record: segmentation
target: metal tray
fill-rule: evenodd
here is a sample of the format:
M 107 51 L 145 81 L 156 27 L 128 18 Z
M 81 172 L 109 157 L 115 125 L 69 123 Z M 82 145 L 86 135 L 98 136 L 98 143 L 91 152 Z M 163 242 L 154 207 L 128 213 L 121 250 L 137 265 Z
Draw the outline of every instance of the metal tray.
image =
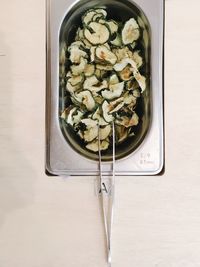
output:
M 81 15 L 88 9 L 95 6 L 106 6 L 113 18 L 125 19 L 132 16 L 139 18 L 140 22 L 146 33 L 145 46 L 146 67 L 145 71 L 148 78 L 147 89 L 143 95 L 139 106 L 142 118 L 142 122 L 138 128 L 136 136 L 116 149 L 116 175 L 153 175 L 158 174 L 162 171 L 164 164 L 164 145 L 163 122 L 163 39 L 164 17 L 164 4 L 162 0 L 138 0 L 135 2 L 128 0 L 104 0 L 100 2 L 97 0 L 83 0 L 75 2 L 71 0 L 49 0 L 47 7 L 47 66 L 46 123 L 46 169 L 49 174 L 58 175 L 98 175 L 98 156 L 93 153 L 87 152 L 81 144 L 66 125 L 59 121 L 59 111 L 63 110 L 64 100 L 64 94 L 63 87 L 59 85 L 59 54 L 60 46 L 64 40 L 71 40 L 80 22 Z M 105 161 L 103 165 L 103 175 L 109 175 L 112 169 L 110 161 L 112 152 L 108 150 L 101 158 Z

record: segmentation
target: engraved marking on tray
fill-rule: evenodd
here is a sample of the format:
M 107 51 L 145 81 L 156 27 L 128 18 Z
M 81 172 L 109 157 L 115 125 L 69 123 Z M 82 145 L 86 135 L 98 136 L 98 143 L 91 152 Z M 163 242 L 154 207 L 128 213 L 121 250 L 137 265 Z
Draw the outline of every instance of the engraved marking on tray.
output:
M 94 187 L 95 195 L 98 196 L 102 194 L 102 193 L 109 197 L 111 196 L 112 192 L 112 190 L 111 179 L 107 178 L 103 178 L 103 180 L 101 184 L 101 185 L 100 187 L 99 180 L 100 179 L 95 179 L 94 182 Z
M 154 160 L 152 154 L 149 152 L 142 152 L 144 153 L 140 153 L 140 156 L 139 161 L 140 165 L 150 165 L 154 164 Z

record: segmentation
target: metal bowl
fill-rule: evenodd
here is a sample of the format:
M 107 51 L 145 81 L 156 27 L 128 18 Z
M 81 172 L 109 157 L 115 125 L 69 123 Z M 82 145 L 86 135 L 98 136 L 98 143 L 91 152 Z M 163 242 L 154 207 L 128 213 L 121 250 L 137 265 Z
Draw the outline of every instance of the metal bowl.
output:
M 151 76 L 150 67 L 150 53 L 151 49 L 150 44 L 150 25 L 144 13 L 135 3 L 126 0 L 122 1 L 116 0 L 101 0 L 101 2 L 94 0 L 82 0 L 75 3 L 67 12 L 60 29 L 59 43 L 61 47 L 64 42 L 68 45 L 74 40 L 78 27 L 81 25 L 81 17 L 88 9 L 96 7 L 106 7 L 108 18 L 120 21 L 125 21 L 132 17 L 136 18 L 140 26 L 143 30 L 142 38 L 144 59 L 145 57 L 145 63 L 142 70 L 147 79 L 147 88 L 142 95 L 137 104 L 136 113 L 139 115 L 140 121 L 137 127 L 135 127 L 135 136 L 130 137 L 124 142 L 120 144 L 116 147 L 116 160 L 126 157 L 135 151 L 142 143 L 147 133 L 151 120 L 151 95 L 150 80 Z M 87 150 L 82 140 L 74 133 L 73 129 L 62 120 L 60 120 L 60 125 L 63 135 L 66 140 L 76 152 L 92 160 L 98 160 L 98 154 Z M 70 100 L 62 83 L 60 83 L 59 94 L 59 112 L 61 112 L 65 106 L 70 105 Z M 112 161 L 112 148 L 102 152 L 102 161 Z

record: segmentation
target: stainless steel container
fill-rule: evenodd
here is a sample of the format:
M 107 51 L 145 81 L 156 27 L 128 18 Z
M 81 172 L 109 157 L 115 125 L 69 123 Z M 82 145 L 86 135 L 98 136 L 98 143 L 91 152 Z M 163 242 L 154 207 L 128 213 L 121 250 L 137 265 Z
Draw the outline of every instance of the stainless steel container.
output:
M 60 47 L 64 40 L 69 43 L 80 22 L 81 15 L 88 9 L 97 6 L 105 6 L 114 18 L 126 19 L 132 15 L 137 18 L 144 30 L 145 56 L 146 61 L 147 89 L 144 93 L 140 105 L 142 112 L 142 123 L 138 129 L 136 136 L 124 143 L 116 149 L 116 175 L 155 175 L 162 172 L 164 164 L 163 99 L 163 53 L 164 19 L 164 4 L 163 0 L 138 0 L 134 2 L 130 0 L 105 0 L 101 1 L 95 0 L 88 1 L 88 0 L 75 1 L 69 0 L 49 0 L 47 7 L 47 66 L 46 123 L 46 167 L 47 173 L 55 175 L 98 175 L 98 155 L 86 151 L 66 125 L 59 121 L 59 111 L 64 107 L 64 89 L 59 84 L 59 55 Z M 108 150 L 103 156 L 103 175 L 109 175 L 112 169 L 110 161 L 112 152 Z

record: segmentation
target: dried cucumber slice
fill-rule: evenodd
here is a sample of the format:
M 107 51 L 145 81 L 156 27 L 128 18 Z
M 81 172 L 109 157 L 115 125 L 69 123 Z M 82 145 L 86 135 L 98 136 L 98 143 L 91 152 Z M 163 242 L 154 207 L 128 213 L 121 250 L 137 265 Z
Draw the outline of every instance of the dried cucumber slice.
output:
M 106 43 L 109 39 L 110 38 L 110 34 L 109 30 L 107 26 L 100 23 L 94 22 L 90 22 L 87 27 L 85 27 L 84 31 L 84 35 L 87 40 L 92 44 L 95 45 L 102 44 Z
M 71 45 L 69 49 L 68 47 L 69 54 L 70 52 L 70 56 L 69 58 L 72 63 L 79 64 L 81 59 L 81 58 L 85 57 L 84 58 L 88 57 L 87 53 L 85 51 L 81 50 L 79 46 L 77 45 L 72 45 L 72 47 Z
M 124 70 L 124 74 L 122 78 L 124 80 L 128 80 L 132 78 L 131 76 L 131 72 L 132 72 L 134 77 L 138 83 L 140 87 L 142 92 L 146 89 L 146 79 L 143 75 L 142 76 L 138 70 L 136 62 L 132 59 L 128 58 L 126 58 L 121 61 L 121 62 L 114 65 L 114 69 L 119 72 L 120 72 L 120 75 Z M 127 65 L 130 65 L 131 67 L 130 69 Z
M 103 117 L 105 121 L 109 123 L 113 121 L 114 119 L 113 115 L 109 114 L 110 110 L 109 102 L 106 100 L 105 100 L 102 105 Z
M 132 79 L 133 79 L 133 73 L 131 69 L 131 67 L 127 66 L 123 69 L 123 70 L 119 72 L 119 74 L 120 78 L 124 81 L 128 81 Z
M 92 151 L 94 152 L 98 152 L 99 148 L 99 144 L 98 140 L 96 140 L 92 142 L 87 144 L 86 147 L 87 149 Z M 109 142 L 105 140 L 101 141 L 103 142 L 100 142 L 100 150 L 107 150 L 109 146 Z
M 96 64 L 96 69 L 103 71 L 109 71 L 113 70 L 113 66 L 112 65 L 104 64 L 106 65 Z
M 115 54 L 109 49 L 104 45 L 100 45 L 99 47 L 98 45 L 95 51 L 95 54 L 97 58 L 98 59 L 104 63 L 107 63 L 113 65 L 117 62 L 117 58 Z
M 120 82 L 122 83 L 114 84 L 113 84 L 109 86 L 109 90 L 106 90 L 102 91 L 102 97 L 108 100 L 113 100 L 111 99 L 119 98 L 122 94 L 124 87 L 124 82 Z
M 102 128 L 101 126 L 100 131 L 100 140 L 105 140 L 110 134 L 111 130 L 111 126 L 109 125 L 105 126 Z
M 111 34 L 113 34 L 117 32 L 118 30 L 118 24 L 113 20 L 98 19 L 100 20 L 97 22 L 107 25 L 109 29 Z
M 85 66 L 84 73 L 86 77 L 90 77 L 90 76 L 94 75 L 95 71 L 95 66 L 92 64 L 88 64 Z
M 77 107 L 75 107 L 69 110 L 69 108 L 64 111 L 61 116 L 61 118 L 63 118 L 66 122 L 72 126 L 73 126 L 79 123 L 81 120 L 84 114 L 79 110 L 78 111 Z
M 99 18 L 100 19 L 104 18 L 104 15 L 101 13 L 97 13 L 92 17 L 92 21 L 99 22 Z
M 97 13 L 101 13 L 105 18 L 107 15 L 107 13 L 105 9 L 101 8 L 96 8 L 94 9 Z
M 80 62 L 78 65 L 71 65 L 71 70 L 73 75 L 79 75 L 84 72 L 85 69 L 87 65 L 87 60 L 85 58 L 81 57 Z
M 61 118 L 65 120 L 66 120 L 66 122 L 72 126 L 73 126 L 74 123 L 73 118 L 73 114 L 76 112 L 77 108 L 75 107 L 71 108 L 69 108 L 65 109 L 63 113 L 61 114 Z
M 96 11 L 92 9 L 93 10 L 89 10 L 83 15 L 82 20 L 82 21 L 84 25 L 88 25 L 92 20 L 93 16 L 97 14 L 97 12 Z
M 116 120 L 116 124 L 121 125 L 127 128 L 138 125 L 139 121 L 139 119 L 138 115 L 134 112 L 131 118 L 127 117 L 128 116 L 123 116 Z
M 93 120 L 89 118 L 85 118 L 87 119 L 82 119 L 81 122 L 82 123 L 86 125 L 86 129 L 83 133 L 83 137 L 84 141 L 89 142 L 90 142 L 97 138 L 98 134 L 98 126 L 97 121 Z
M 100 91 L 106 88 L 107 88 L 108 85 L 106 80 L 104 80 L 101 82 L 97 79 L 95 75 L 92 76 L 87 78 L 84 83 L 83 86 L 83 88 L 88 90 L 92 92 L 93 96 L 94 95 Z
M 117 33 L 117 34 L 114 40 L 110 41 L 110 42 L 113 46 L 120 47 L 122 46 L 122 40 L 121 35 Z
M 74 94 L 74 92 L 78 90 L 80 88 L 80 84 L 74 86 L 73 87 L 69 81 L 68 81 L 66 85 L 66 90 L 72 94 Z
M 105 126 L 109 124 L 102 118 L 100 108 L 98 107 L 92 116 L 92 119 L 97 120 L 99 125 L 101 126 Z
M 69 78 L 68 82 L 73 86 L 75 86 L 82 83 L 84 80 L 84 76 L 83 75 L 79 75 L 77 76 L 73 76 L 70 78 Z
M 94 109 L 96 105 L 96 104 L 92 95 L 90 91 L 89 90 L 85 90 L 81 92 L 74 95 L 75 100 L 85 105 L 88 111 L 90 111 L 94 110 Z
M 109 85 L 111 85 L 119 83 L 119 80 L 117 75 L 116 74 L 112 74 L 109 79 Z
M 123 29 L 122 30 L 122 40 L 124 45 L 131 44 L 138 39 L 140 34 L 138 22 L 137 24 L 137 21 L 133 18 L 129 19 L 125 24 Z

